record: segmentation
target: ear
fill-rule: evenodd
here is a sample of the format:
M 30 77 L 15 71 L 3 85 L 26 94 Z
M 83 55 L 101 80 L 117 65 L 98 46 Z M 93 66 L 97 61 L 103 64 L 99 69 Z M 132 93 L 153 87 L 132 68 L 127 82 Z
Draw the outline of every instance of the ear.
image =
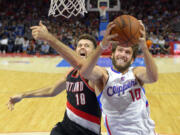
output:
M 131 59 L 131 65 L 134 61 L 134 58 Z
M 110 59 L 112 60 L 113 58 L 114 53 L 111 53 Z

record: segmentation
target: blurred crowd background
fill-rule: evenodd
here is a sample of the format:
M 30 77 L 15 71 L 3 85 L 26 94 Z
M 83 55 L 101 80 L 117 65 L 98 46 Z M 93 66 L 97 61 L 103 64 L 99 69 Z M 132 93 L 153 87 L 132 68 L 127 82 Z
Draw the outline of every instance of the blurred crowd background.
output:
M 57 38 L 70 47 L 74 49 L 75 42 L 79 35 L 84 33 L 88 33 L 95 36 L 98 41 L 99 23 L 99 12 L 90 12 L 82 16 L 72 17 L 69 19 L 62 17 L 53 18 L 55 17 L 48 17 L 48 13 L 50 1 L 51 0 L 0 0 L 0 53 L 25 53 L 33 55 L 39 53 L 43 55 L 50 54 L 55 54 L 56 56 L 57 52 L 49 46 L 47 42 L 44 42 L 39 40 L 35 41 L 32 37 L 30 27 L 34 25 L 38 25 L 39 21 L 42 20 L 44 24 L 48 27 L 49 31 L 54 34 Z M 135 16 L 137 18 L 142 20 L 145 25 L 147 32 L 147 44 L 152 54 L 169 54 L 170 47 L 169 42 L 172 41 L 180 41 L 180 32 L 176 31 L 173 26 L 178 22 L 180 22 L 180 4 L 178 0 L 138 0 L 120 0 L 121 4 L 121 10 L 118 12 L 109 12 L 110 22 L 116 17 L 123 14 L 127 14 Z M 91 1 L 92 6 L 97 3 L 96 0 Z

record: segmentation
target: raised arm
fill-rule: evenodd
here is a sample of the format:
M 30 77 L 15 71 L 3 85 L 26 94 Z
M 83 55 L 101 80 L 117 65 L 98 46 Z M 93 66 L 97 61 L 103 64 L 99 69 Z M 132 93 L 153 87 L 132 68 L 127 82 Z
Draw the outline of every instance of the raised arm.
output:
M 90 77 L 90 74 L 96 63 L 98 58 L 102 52 L 103 50 L 103 48 L 105 48 L 111 44 L 112 43 L 117 43 L 117 41 L 111 41 L 111 39 L 118 35 L 110 35 L 110 33 L 111 29 L 115 26 L 112 21 L 110 24 L 109 22 L 108 28 L 106 31 L 106 33 L 102 42 L 100 46 L 98 47 L 97 47 L 96 51 L 92 53 L 91 57 L 90 58 L 89 56 L 87 61 L 83 59 L 78 55 L 75 52 L 60 41 L 50 33 L 48 31 L 46 27 L 46 26 L 43 25 L 41 21 L 40 20 L 39 26 L 35 26 L 31 27 L 32 31 L 32 34 L 35 39 L 38 39 L 46 41 L 55 49 L 60 53 L 62 57 L 68 61 L 73 67 L 77 67 L 82 70 L 80 70 L 82 75 L 86 77 L 88 79 L 94 79 L 97 77 L 101 76 L 99 73 L 101 72 L 96 72 L 95 73 L 96 69 Z
M 45 25 L 44 26 L 40 20 L 39 25 L 40 26 L 33 26 L 31 27 L 32 31 L 32 34 L 35 39 L 43 40 L 48 42 L 50 45 L 52 47 L 66 60 L 74 67 L 81 66 L 82 63 L 84 63 L 80 60 L 82 60 L 80 56 L 77 55 L 75 51 L 74 51 L 66 45 L 60 41 L 48 31 Z
M 142 28 L 141 32 L 142 36 L 139 40 L 139 44 L 142 50 L 146 66 L 146 68 L 144 67 L 139 67 L 135 68 L 134 72 L 137 78 L 143 83 L 152 83 L 157 81 L 158 79 L 158 71 L 157 66 L 154 60 L 153 59 L 153 58 L 148 49 L 146 43 L 146 36 L 145 32 L 146 34 L 145 28 L 141 20 L 140 23 L 140 24 Z
M 101 74 L 105 71 L 103 69 L 97 66 L 95 66 L 99 57 L 103 51 L 105 49 L 111 45 L 112 44 L 117 44 L 120 42 L 111 40 L 116 37 L 117 36 L 118 36 L 117 34 L 113 34 L 113 35 L 110 34 L 113 27 L 115 27 L 115 24 L 112 22 L 110 22 L 107 27 L 104 37 L 102 41 L 98 47 L 96 49 L 88 58 L 86 62 L 87 63 L 83 63 L 81 69 L 80 68 L 80 73 L 86 78 L 90 80 L 97 80 L 104 74 Z
M 61 79 L 61 80 L 57 82 L 57 84 L 52 87 L 44 88 L 40 89 L 27 92 L 21 93 L 11 97 L 10 98 L 7 104 L 8 105 L 8 109 L 12 110 L 14 109 L 14 105 L 22 100 L 22 99 L 27 98 L 43 97 L 52 97 L 57 95 L 63 91 L 66 87 L 66 78 L 65 78 Z

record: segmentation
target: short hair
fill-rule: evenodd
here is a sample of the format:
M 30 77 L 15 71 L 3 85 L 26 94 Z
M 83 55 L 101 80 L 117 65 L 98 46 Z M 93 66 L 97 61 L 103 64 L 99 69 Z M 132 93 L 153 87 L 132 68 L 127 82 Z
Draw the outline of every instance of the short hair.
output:
M 90 35 L 91 34 L 83 34 L 81 35 L 80 35 L 78 39 L 76 41 L 76 45 L 75 45 L 77 48 L 77 44 L 81 39 L 85 39 L 90 40 L 93 44 L 95 49 L 97 47 L 97 43 L 95 37 Z
M 133 51 L 133 56 L 132 56 L 135 61 L 136 56 L 137 58 L 138 50 L 138 45 L 135 45 L 131 46 L 131 47 Z M 112 53 L 114 53 L 115 52 L 118 45 L 117 44 L 113 44 L 112 47 Z

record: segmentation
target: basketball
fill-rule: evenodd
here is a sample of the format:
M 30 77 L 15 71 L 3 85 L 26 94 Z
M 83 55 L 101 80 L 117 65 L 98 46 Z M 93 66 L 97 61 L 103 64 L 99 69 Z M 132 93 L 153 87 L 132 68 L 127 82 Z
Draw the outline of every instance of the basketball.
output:
M 140 25 L 139 21 L 135 17 L 128 15 L 122 15 L 117 17 L 112 21 L 114 22 L 116 26 L 111 30 L 111 34 L 113 34 L 117 33 L 118 35 L 117 37 L 112 40 L 119 41 L 121 46 L 130 46 L 137 45 L 139 37 L 140 37 Z

